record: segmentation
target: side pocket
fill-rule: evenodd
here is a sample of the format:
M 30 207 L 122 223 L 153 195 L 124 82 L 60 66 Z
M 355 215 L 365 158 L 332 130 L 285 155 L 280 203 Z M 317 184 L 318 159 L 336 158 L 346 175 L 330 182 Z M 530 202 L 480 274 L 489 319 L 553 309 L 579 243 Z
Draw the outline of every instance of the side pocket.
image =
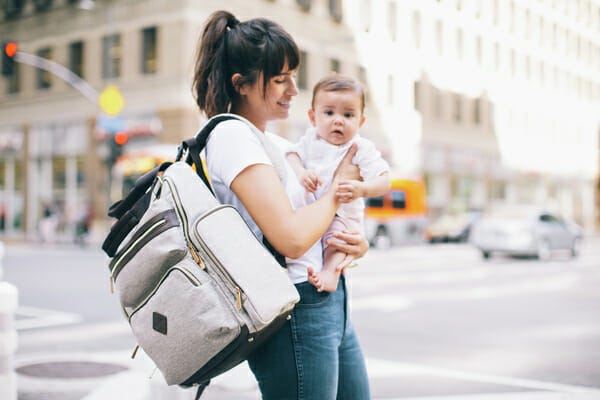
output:
M 111 278 L 114 282 L 119 294 L 121 303 L 125 307 L 135 307 L 146 296 L 150 289 L 155 286 L 167 270 L 182 260 L 187 251 L 184 238 L 179 226 L 179 222 L 176 213 L 172 208 L 159 213 L 144 223 L 135 233 L 125 246 L 113 259 L 110 264 L 111 272 Z
M 194 262 L 186 258 L 183 262 L 172 268 L 167 272 L 156 288 L 148 297 L 130 316 L 130 324 L 140 346 L 155 363 L 163 374 L 168 384 L 178 384 L 185 381 L 240 335 L 241 327 L 229 306 L 224 301 L 204 271 L 200 270 Z

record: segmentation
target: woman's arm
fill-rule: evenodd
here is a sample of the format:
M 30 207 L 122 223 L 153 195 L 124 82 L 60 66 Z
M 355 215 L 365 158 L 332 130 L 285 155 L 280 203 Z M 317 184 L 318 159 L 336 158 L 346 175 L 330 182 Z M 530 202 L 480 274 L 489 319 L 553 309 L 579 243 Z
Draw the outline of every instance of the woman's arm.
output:
M 356 146 L 352 146 L 344 158 L 329 189 L 320 199 L 309 205 L 294 210 L 291 205 L 289 199 L 281 182 L 272 166 L 263 164 L 255 164 L 251 165 L 238 174 L 229 186 L 244 205 L 246 209 L 273 247 L 282 255 L 293 258 L 297 258 L 304 254 L 309 248 L 321 238 L 331 223 L 339 205 L 336 195 L 337 183 L 342 179 L 352 179 L 356 177 L 356 168 L 351 165 L 352 158 L 356 152 Z

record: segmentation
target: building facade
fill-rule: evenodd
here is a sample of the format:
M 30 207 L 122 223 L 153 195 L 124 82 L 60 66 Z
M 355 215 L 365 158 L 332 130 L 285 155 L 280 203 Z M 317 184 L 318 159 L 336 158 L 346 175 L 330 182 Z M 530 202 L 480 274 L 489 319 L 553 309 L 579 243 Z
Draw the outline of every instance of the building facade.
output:
M 225 7 L 242 20 L 262 15 L 278 21 L 295 37 L 302 51 L 303 63 L 296 79 L 300 90 L 289 119 L 271 125 L 272 130 L 294 141 L 306 128 L 312 85 L 330 70 L 359 77 L 368 86 L 367 119 L 363 135 L 374 141 L 393 167 L 395 175 L 422 178 L 427 182 L 432 216 L 455 210 L 475 208 L 486 209 L 503 203 L 528 203 L 556 209 L 590 228 L 600 225 L 600 188 L 597 183 L 600 115 L 600 8 L 598 0 L 576 1 L 524 0 L 230 0 Z M 118 86 L 126 102 L 117 122 L 130 136 L 125 152 L 154 143 L 175 143 L 194 134 L 202 121 L 192 97 L 191 84 L 196 43 L 207 16 L 224 5 L 216 0 L 164 0 L 46 1 L 6 0 L 0 18 L 0 39 L 18 41 L 20 51 L 49 59 L 72 70 L 98 92 L 110 84 Z M 111 123 L 94 102 L 87 100 L 70 85 L 48 72 L 20 63 L 10 78 L 0 79 L 0 234 L 37 237 L 40 220 L 50 211 L 60 216 L 58 229 L 65 237 L 73 234 L 77 221 L 91 212 L 100 236 L 107 228 L 108 179 L 106 125 Z

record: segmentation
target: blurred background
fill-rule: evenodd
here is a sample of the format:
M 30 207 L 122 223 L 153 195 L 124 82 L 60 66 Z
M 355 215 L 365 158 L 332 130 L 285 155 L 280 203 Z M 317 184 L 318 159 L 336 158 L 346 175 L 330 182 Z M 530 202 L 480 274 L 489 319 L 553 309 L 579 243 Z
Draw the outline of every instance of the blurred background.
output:
M 367 122 L 361 134 L 373 140 L 393 168 L 396 184 L 396 208 L 415 206 L 410 210 L 394 212 L 404 220 L 393 242 L 432 239 L 425 227 L 445 215 L 471 216 L 509 205 L 530 205 L 556 212 L 592 232 L 600 227 L 599 145 L 600 127 L 600 8 L 597 0 L 524 1 L 494 0 L 243 0 L 214 1 L 168 0 L 47 0 L 43 1 L 3 0 L 0 16 L 0 40 L 17 43 L 21 57 L 4 71 L 0 84 L 0 235 L 7 238 L 71 240 L 86 232 L 99 240 L 108 229 L 106 209 L 141 174 L 157 162 L 172 158 L 178 141 L 193 135 L 202 122 L 190 91 L 196 42 L 207 15 L 224 6 L 242 20 L 257 16 L 271 17 L 293 34 L 302 51 L 302 65 L 296 79 L 301 92 L 293 104 L 291 119 L 271 125 L 270 129 L 293 142 L 305 130 L 312 85 L 326 73 L 336 71 L 358 77 L 368 88 Z M 374 237 L 383 220 L 393 218 L 390 211 L 383 215 L 371 212 L 370 235 Z M 49 60 L 73 72 L 69 75 L 47 62 L 39 68 L 32 65 L 36 59 Z
M 600 0 L 1 0 L 0 7 L 1 76 L 0 81 L 0 280 L 0 376 L 0 398 L 12 400 L 173 400 L 194 399 L 194 393 L 166 385 L 147 357 L 128 358 L 136 343 L 109 287 L 106 255 L 99 248 L 112 222 L 106 215 L 107 207 L 128 191 L 139 176 L 161 162 L 173 159 L 179 142 L 194 135 L 203 122 L 190 91 L 195 47 L 205 20 L 214 11 L 225 7 L 242 20 L 262 16 L 274 19 L 294 36 L 303 54 L 297 81 L 300 92 L 293 104 L 290 119 L 271 124 L 268 129 L 294 142 L 306 129 L 312 86 L 331 70 L 357 77 L 367 86 L 366 123 L 361 133 L 373 141 L 392 167 L 392 188 L 386 196 L 367 199 L 365 232 L 373 247 L 356 268 L 347 272 L 353 321 L 361 337 L 374 399 L 467 400 L 595 400 L 600 398 L 600 178 Z M 255 381 L 244 364 L 212 382 L 205 399 L 259 399 Z

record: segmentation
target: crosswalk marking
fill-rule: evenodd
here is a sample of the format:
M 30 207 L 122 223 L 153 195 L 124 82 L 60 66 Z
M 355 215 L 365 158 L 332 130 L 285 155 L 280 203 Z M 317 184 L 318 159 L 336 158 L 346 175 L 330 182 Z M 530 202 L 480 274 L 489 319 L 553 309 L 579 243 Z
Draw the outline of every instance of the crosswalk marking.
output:
M 16 330 L 18 331 L 22 331 L 30 329 L 47 327 L 79 323 L 84 319 L 81 316 L 77 314 L 47 309 L 23 306 L 19 306 L 16 311 L 17 319 L 15 322 Z
M 370 378 L 389 378 L 403 376 L 425 375 L 448 378 L 458 380 L 473 382 L 489 383 L 527 389 L 552 391 L 564 393 L 592 393 L 600 397 L 600 389 L 580 386 L 518 378 L 500 376 L 474 372 L 469 372 L 430 366 L 368 358 L 366 363 Z

